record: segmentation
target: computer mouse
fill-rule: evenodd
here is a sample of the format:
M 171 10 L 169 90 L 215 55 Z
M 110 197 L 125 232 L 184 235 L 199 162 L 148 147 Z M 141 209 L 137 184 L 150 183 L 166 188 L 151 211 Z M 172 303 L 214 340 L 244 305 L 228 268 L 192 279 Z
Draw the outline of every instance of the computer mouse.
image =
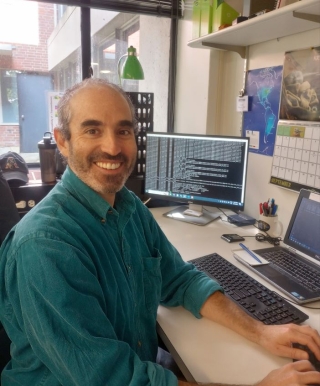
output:
M 292 346 L 296 348 L 298 348 L 307 352 L 309 356 L 309 360 L 316 370 L 320 372 L 320 361 L 315 357 L 314 353 L 310 350 L 308 346 L 299 344 L 300 343 L 293 343 Z M 320 386 L 319 384 L 312 384 L 314 385 L 309 385 L 312 386 Z

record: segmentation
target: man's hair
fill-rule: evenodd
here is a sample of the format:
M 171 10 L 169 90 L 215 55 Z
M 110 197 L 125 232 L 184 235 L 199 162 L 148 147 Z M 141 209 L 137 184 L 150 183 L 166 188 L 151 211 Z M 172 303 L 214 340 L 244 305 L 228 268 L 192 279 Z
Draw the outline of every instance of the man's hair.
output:
M 124 97 L 128 104 L 131 111 L 133 125 L 135 133 L 137 132 L 137 122 L 135 114 L 135 108 L 130 98 L 122 88 L 103 79 L 95 78 L 87 78 L 81 82 L 76 84 L 65 91 L 64 95 L 62 97 L 59 102 L 57 111 L 58 115 L 58 124 L 57 128 L 61 133 L 66 140 L 70 140 L 71 134 L 69 125 L 71 120 L 71 113 L 70 102 L 75 95 L 82 89 L 95 87 L 96 88 L 102 87 L 107 88 L 112 88 Z

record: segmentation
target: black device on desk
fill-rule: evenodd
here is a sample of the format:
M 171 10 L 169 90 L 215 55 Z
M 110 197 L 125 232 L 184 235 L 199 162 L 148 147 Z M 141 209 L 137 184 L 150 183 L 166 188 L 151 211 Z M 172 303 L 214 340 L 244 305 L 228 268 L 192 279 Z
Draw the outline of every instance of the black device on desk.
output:
M 245 239 L 241 236 L 237 234 L 222 234 L 221 238 L 229 243 L 244 241 Z
M 298 324 L 303 322 L 309 318 L 307 315 L 281 297 L 275 292 L 271 291 L 260 283 L 216 253 L 204 256 L 188 261 L 198 269 L 204 272 L 209 276 L 216 280 L 224 289 L 227 296 L 241 307 L 246 312 L 251 316 L 267 325 L 294 323 Z
M 172 133 L 156 133 L 148 132 L 146 136 L 146 160 L 145 193 L 152 198 L 179 201 L 189 206 L 181 206 L 164 214 L 169 218 L 198 225 L 205 225 L 220 217 L 220 211 L 214 211 L 203 207 L 205 206 L 230 209 L 237 211 L 243 211 L 245 194 L 249 143 L 249 138 L 239 137 L 182 134 Z

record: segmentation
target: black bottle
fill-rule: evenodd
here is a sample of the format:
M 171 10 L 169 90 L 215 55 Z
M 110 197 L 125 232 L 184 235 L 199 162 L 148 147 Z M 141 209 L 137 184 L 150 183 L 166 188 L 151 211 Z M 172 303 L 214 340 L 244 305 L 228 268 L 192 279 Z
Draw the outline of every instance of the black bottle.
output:
M 53 138 L 51 132 L 45 132 L 42 140 L 38 144 L 40 159 L 41 178 L 43 183 L 49 183 L 56 182 L 56 150 L 57 146 Z

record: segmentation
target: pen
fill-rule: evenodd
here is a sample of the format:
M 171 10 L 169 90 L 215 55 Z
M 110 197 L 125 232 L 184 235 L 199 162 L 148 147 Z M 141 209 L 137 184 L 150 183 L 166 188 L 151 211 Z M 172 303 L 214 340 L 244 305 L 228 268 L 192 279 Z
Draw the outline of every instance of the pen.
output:
M 257 261 L 260 263 L 262 263 L 262 261 L 256 256 L 254 252 L 253 252 L 242 243 L 239 243 L 239 247 L 240 245 L 242 249 L 243 249 L 251 256 Z

